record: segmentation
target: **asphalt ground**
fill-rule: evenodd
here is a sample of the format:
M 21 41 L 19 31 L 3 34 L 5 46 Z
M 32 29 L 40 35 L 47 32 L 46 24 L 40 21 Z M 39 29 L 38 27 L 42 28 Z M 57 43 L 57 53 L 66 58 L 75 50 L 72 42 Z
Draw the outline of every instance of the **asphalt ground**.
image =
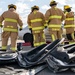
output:
M 49 67 L 46 67 L 42 70 L 40 71 L 36 74 L 35 73 L 36 69 L 37 71 L 41 65 L 33 68 L 30 70 L 29 68 L 28 70 L 19 66 L 17 63 L 12 63 L 10 64 L 0 65 L 0 75 L 71 75 L 75 75 L 75 72 L 74 72 L 70 70 L 69 70 L 62 72 L 58 73 L 54 73 L 47 68 Z M 26 51 L 31 50 L 31 47 L 29 46 L 24 46 L 23 49 L 23 51 Z M 18 42 L 24 42 L 20 40 L 19 40 Z M 8 45 L 8 49 L 10 46 L 11 45 Z M 34 72 L 31 72 L 32 69 Z

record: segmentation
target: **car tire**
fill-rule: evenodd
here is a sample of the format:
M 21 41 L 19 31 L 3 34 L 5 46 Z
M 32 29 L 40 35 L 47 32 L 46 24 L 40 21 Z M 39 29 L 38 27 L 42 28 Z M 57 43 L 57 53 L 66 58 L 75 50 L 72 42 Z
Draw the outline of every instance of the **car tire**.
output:
M 24 42 L 30 42 L 32 47 L 33 47 L 33 34 L 29 33 L 25 33 L 27 34 L 24 34 L 23 38 Z

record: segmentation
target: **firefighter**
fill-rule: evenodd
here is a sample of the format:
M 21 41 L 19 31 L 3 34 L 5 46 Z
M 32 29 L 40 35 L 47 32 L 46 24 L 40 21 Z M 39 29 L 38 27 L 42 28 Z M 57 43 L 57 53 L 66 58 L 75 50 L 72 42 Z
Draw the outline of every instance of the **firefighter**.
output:
M 66 30 L 66 35 L 69 42 L 70 43 L 74 42 L 75 41 L 74 38 L 74 26 L 75 28 L 74 23 L 74 13 L 75 12 L 71 11 L 71 7 L 69 5 L 65 5 L 64 7 L 64 11 L 66 11 L 65 14 L 66 17 L 65 20 L 64 26 Z
M 62 31 L 61 26 L 62 22 L 65 18 L 64 14 L 62 10 L 56 7 L 57 6 L 57 2 L 53 0 L 52 0 L 49 5 L 52 7 L 46 11 L 45 15 L 45 19 L 46 25 L 48 25 L 50 36 L 51 34 L 52 41 L 56 40 L 58 37 L 58 39 L 62 38 Z
M 0 18 L 0 26 L 2 27 L 3 26 L 2 40 L 2 49 L 0 51 L 6 51 L 7 47 L 7 43 L 10 36 L 11 42 L 11 52 L 16 52 L 17 51 L 16 46 L 16 42 L 18 34 L 18 27 L 19 27 L 19 30 L 22 30 L 23 23 L 21 19 L 21 18 L 17 12 L 16 14 L 16 5 L 12 4 L 8 5 L 8 10 L 3 13 L 2 14 Z M 3 20 L 4 22 L 4 27 L 2 24 Z M 19 26 L 18 26 L 18 25 L 19 25 Z
M 27 22 L 30 30 L 32 30 L 33 37 L 34 41 L 34 47 L 47 43 L 45 41 L 45 36 L 43 31 L 44 29 L 45 18 L 43 14 L 44 13 L 39 12 L 39 7 L 35 5 L 35 6 L 32 7 L 32 11 L 34 11 L 32 13 L 28 15 L 28 19 Z

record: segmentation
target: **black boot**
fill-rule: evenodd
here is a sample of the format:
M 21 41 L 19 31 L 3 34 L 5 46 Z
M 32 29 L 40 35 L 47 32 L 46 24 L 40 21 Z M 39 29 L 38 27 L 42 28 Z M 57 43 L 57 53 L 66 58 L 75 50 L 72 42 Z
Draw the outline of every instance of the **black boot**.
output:
M 6 52 L 6 49 L 0 49 L 0 53 Z

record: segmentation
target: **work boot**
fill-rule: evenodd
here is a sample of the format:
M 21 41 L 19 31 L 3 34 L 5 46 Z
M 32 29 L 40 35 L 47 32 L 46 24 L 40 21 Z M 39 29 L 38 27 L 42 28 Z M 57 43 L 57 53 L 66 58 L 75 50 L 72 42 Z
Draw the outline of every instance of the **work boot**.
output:
M 6 49 L 0 49 L 0 53 L 5 53 L 6 51 Z

